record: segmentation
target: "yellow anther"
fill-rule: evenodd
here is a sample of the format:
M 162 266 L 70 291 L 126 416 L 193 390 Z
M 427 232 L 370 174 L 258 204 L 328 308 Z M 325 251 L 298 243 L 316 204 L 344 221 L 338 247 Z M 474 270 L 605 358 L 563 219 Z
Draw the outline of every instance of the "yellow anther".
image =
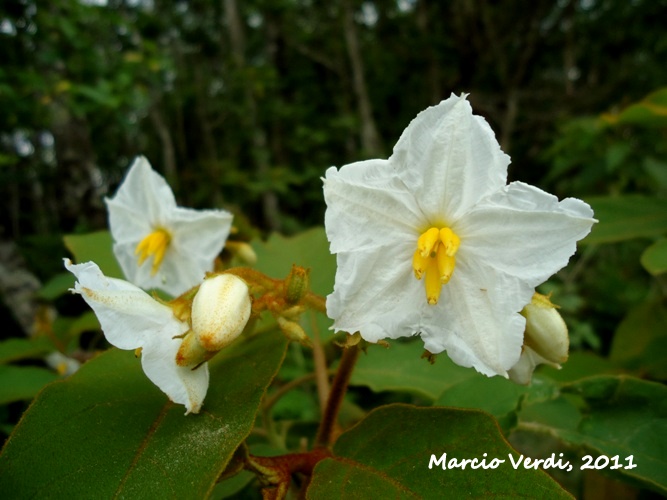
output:
M 424 273 L 426 272 L 429 260 L 429 257 L 422 257 L 419 249 L 414 251 L 413 260 L 413 268 L 416 279 L 420 281 Z
M 151 274 L 155 276 L 163 260 L 171 240 L 171 236 L 169 232 L 159 227 L 143 239 L 137 246 L 134 254 L 138 256 L 138 263 L 140 267 L 146 259 L 153 256 L 153 260 Z
M 456 253 L 460 245 L 460 239 L 450 228 L 446 227 L 441 229 L 440 228 L 439 236 L 448 256 L 453 257 Z
M 417 243 L 417 248 L 414 254 L 412 263 L 415 277 L 420 280 L 425 276 L 425 287 L 427 302 L 431 305 L 437 304 L 442 286 L 450 281 L 456 265 L 455 255 L 460 247 L 460 238 L 448 227 L 441 228 L 431 227 L 419 236 Z
M 432 227 L 421 235 L 418 240 L 418 248 L 420 252 L 422 257 L 435 257 L 436 246 L 439 241 L 439 231 L 436 227 Z
M 433 305 L 437 304 L 441 290 L 441 284 L 436 259 L 430 258 L 425 278 L 425 285 L 427 301 L 429 305 Z
M 444 245 L 443 245 L 438 248 L 436 258 L 439 278 L 441 283 L 444 284 L 448 283 L 451 278 L 453 272 L 455 267 L 456 259 L 455 257 L 448 254 L 449 253 Z

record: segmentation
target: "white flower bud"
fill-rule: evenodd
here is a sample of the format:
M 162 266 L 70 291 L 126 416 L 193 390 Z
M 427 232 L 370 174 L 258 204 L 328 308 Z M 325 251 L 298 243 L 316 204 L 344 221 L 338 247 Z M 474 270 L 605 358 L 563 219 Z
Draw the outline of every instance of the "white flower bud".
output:
M 522 313 L 526 319 L 526 327 L 524 339 L 524 345 L 529 347 L 547 361 L 557 364 L 565 362 L 568 358 L 569 340 L 567 327 L 554 305 L 550 302 L 548 297 L 536 293 L 530 303 L 524 307 Z
M 193 301 L 191 317 L 193 331 L 201 346 L 210 351 L 218 351 L 233 342 L 243 331 L 248 321 L 251 310 L 251 301 L 248 288 L 245 282 L 236 276 L 229 274 L 222 274 L 205 279 L 201 285 Z

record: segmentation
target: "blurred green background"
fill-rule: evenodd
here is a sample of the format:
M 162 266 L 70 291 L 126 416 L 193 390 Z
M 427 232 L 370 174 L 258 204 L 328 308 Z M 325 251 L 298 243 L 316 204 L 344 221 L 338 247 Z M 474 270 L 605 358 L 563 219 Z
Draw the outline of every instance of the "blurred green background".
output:
M 579 373 L 623 372 L 658 382 L 667 379 L 667 240 L 667 45 L 665 0 L 484 1 L 480 0 L 330 0 L 204 0 L 182 1 L 146 0 L 4 0 L 0 5 L 0 270 L 2 340 L 24 338 L 27 334 L 50 341 L 0 349 L 0 374 L 5 380 L 26 381 L 26 369 L 38 369 L 26 390 L 0 396 L 0 431 L 7 435 L 36 391 L 58 375 L 44 366 L 40 356 L 54 348 L 82 360 L 103 343 L 91 313 L 63 293 L 72 278 L 62 276 L 63 234 L 82 234 L 107 228 L 103 197 L 113 193 L 135 155 L 143 154 L 169 180 L 181 205 L 198 208 L 221 207 L 234 211 L 242 239 L 256 239 L 277 231 L 289 236 L 323 223 L 324 205 L 320 179 L 327 168 L 371 157 L 388 157 L 401 132 L 419 111 L 455 93 L 468 93 L 475 113 L 486 117 L 512 161 L 508 177 L 534 184 L 561 197 L 575 196 L 590 201 L 600 222 L 568 267 L 539 290 L 553 295 L 570 329 L 572 350 L 593 356 L 572 361 Z

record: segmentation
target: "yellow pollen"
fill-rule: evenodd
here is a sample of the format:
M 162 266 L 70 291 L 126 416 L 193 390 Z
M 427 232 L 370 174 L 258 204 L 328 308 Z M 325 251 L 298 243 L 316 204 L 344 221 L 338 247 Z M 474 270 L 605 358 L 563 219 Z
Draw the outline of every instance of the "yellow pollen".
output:
M 442 286 L 449 282 L 454 271 L 456 263 L 455 255 L 460 247 L 460 238 L 448 227 L 441 228 L 431 227 L 419 236 L 417 243 L 417 248 L 413 256 L 413 268 L 416 279 L 421 280 L 425 275 L 425 287 L 427 302 L 431 305 L 437 304 Z
M 142 240 L 135 249 L 135 253 L 138 257 L 138 263 L 140 267 L 149 257 L 153 257 L 151 274 L 155 276 L 162 262 L 171 241 L 171 236 L 169 232 L 162 228 L 157 228 Z

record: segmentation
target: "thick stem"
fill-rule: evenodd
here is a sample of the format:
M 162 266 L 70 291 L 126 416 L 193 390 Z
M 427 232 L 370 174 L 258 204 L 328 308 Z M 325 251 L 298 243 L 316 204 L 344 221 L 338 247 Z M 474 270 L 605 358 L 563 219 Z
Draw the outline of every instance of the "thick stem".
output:
M 290 483 L 292 474 L 299 473 L 308 476 L 312 475 L 314 467 L 322 460 L 330 456 L 329 451 L 321 448 L 305 453 L 298 453 L 272 457 L 261 457 L 249 455 L 246 458 L 244 467 L 248 470 L 256 473 L 262 478 L 262 482 L 269 485 L 263 489 L 262 494 L 263 498 L 268 499 L 282 499 L 286 498 Z
M 306 306 L 322 313 L 326 314 L 326 299 L 323 297 L 312 292 L 308 292 L 308 294 L 304 297 L 303 302 Z
M 344 349 L 342 357 L 339 366 L 332 384 L 330 393 L 318 432 L 315 443 L 315 447 L 319 447 L 330 448 L 335 440 L 335 433 L 339 411 L 349 383 L 352 372 L 359 354 L 359 347 L 355 345 Z
M 235 267 L 226 270 L 223 272 L 235 275 L 245 280 L 249 285 L 256 285 L 265 289 L 274 289 L 279 281 L 280 280 L 275 280 L 254 269 L 243 267 Z

